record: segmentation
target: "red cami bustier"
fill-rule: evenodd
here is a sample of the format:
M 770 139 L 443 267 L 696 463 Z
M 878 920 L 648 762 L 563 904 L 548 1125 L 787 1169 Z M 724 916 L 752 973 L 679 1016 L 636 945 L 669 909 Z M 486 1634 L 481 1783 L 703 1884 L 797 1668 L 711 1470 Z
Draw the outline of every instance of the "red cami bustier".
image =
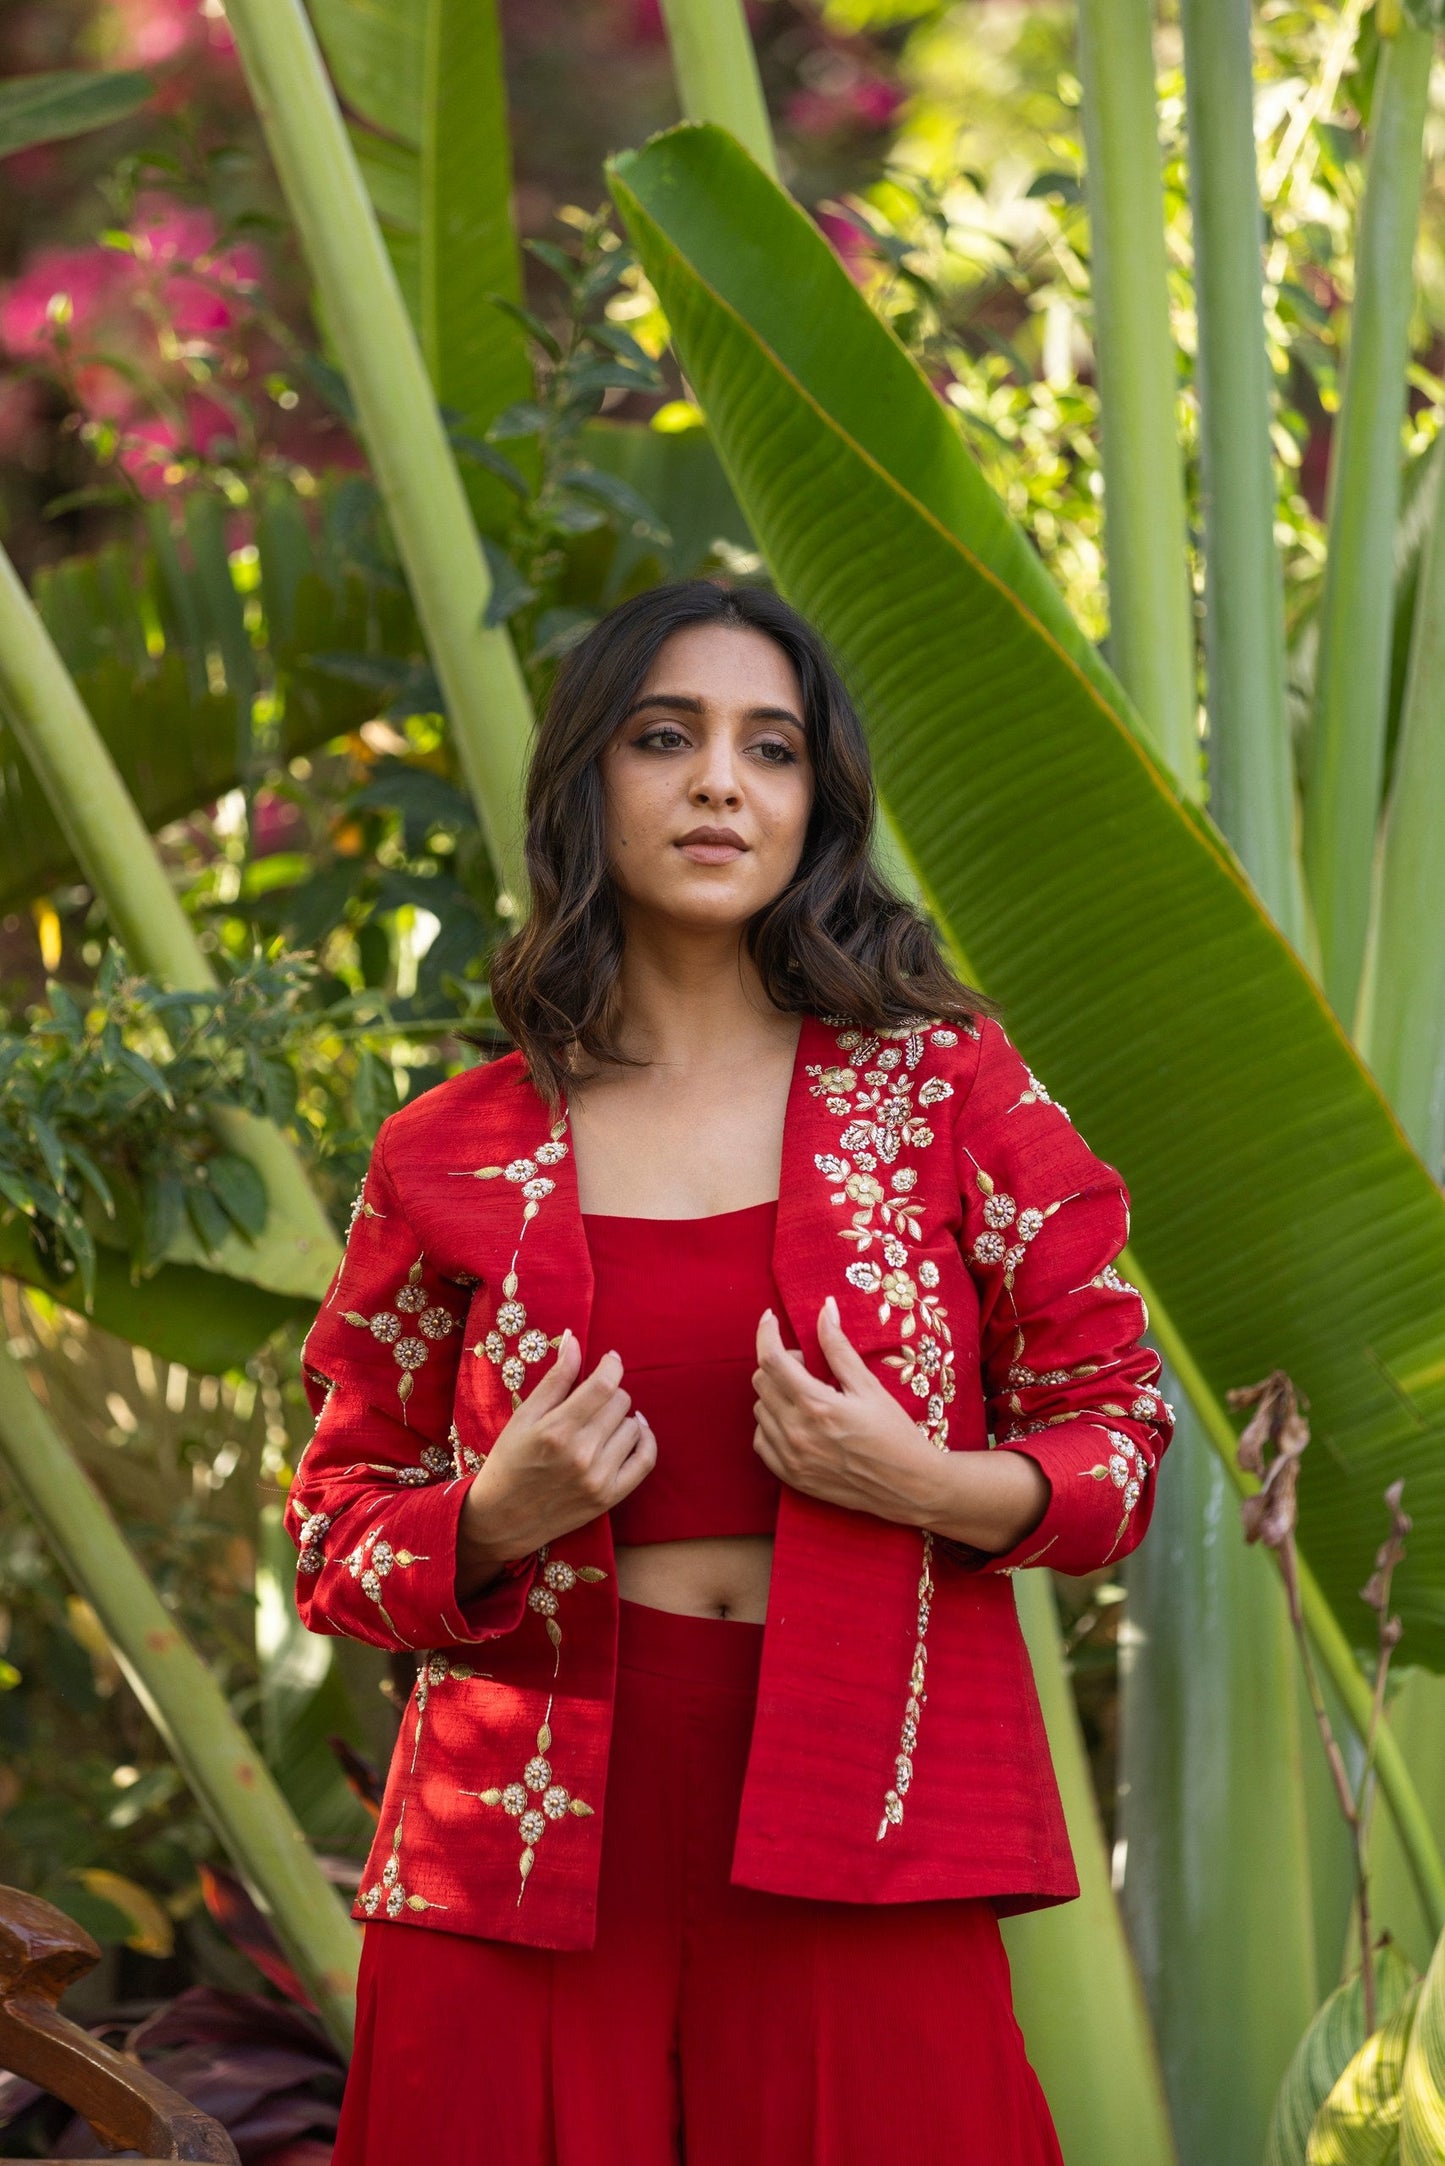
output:
M 625 1363 L 622 1383 L 655 1432 L 659 1454 L 654 1469 L 611 1514 L 613 1539 L 621 1545 L 709 1536 L 773 1534 L 780 1484 L 753 1449 L 757 1322 L 765 1307 L 775 1310 L 785 1344 L 796 1344 L 771 1267 L 778 1204 L 773 1201 L 691 1220 L 582 1214 L 595 1279 L 584 1374 L 611 1348 Z

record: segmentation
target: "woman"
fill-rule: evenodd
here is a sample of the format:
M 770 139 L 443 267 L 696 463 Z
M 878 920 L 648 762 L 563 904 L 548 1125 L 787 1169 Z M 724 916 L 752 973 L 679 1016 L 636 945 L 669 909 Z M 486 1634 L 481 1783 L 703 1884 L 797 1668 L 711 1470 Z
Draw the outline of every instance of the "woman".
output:
M 870 863 L 873 788 L 861 729 L 817 635 L 774 596 L 695 581 L 653 590 L 615 609 L 564 663 L 530 768 L 526 819 L 532 915 L 495 958 L 493 999 L 517 1049 L 420 1097 L 385 1123 L 305 1363 L 320 1417 L 289 1499 L 305 1621 L 419 1657 L 356 1914 L 366 1921 L 357 2037 L 337 2166 L 480 2166 L 860 2166 L 911 2141 L 979 2166 L 1059 2166 L 1057 2139 L 1015 2021 L 997 1917 L 1079 1892 L 1008 1575 L 1039 1562 L 1076 1574 L 1122 1558 L 1143 1536 L 1169 1423 L 1139 1296 L 1116 1273 L 1128 1198 Z

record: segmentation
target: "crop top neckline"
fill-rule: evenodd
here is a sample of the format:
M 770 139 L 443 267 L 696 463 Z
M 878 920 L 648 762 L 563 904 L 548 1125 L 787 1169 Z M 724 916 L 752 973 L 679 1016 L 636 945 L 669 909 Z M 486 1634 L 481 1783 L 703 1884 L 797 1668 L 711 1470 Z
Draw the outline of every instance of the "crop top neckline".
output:
M 720 1213 L 686 1217 L 658 1217 L 603 1213 L 581 1213 L 584 1222 L 600 1221 L 608 1225 L 668 1226 L 713 1225 L 725 1220 L 743 1219 L 762 1212 L 776 1210 L 779 1200 L 775 1197 L 755 1204 Z

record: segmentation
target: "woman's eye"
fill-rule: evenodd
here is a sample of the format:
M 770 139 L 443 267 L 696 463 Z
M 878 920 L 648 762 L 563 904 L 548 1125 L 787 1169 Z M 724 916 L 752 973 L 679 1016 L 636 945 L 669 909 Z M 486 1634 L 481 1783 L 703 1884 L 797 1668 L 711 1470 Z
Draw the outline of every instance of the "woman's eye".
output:
M 661 746 L 664 739 L 671 741 L 664 749 L 670 749 L 672 745 L 684 744 L 686 739 L 683 733 L 672 725 L 660 725 L 644 733 L 636 741 L 639 748 Z
M 760 742 L 756 748 L 765 757 L 765 763 L 782 765 L 795 763 L 797 756 L 792 747 L 785 740 L 766 740 Z

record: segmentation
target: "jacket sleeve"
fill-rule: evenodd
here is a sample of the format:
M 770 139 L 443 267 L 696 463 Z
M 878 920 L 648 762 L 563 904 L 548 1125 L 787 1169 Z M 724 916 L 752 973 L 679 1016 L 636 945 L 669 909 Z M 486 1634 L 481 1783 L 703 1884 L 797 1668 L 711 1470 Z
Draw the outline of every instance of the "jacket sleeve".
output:
M 979 1296 L 981 1373 L 992 1445 L 1028 1454 L 1047 1477 L 1051 1493 L 1041 1521 L 1011 1549 L 996 1554 L 943 1540 L 942 1546 L 968 1569 L 995 1574 L 1037 1564 L 1076 1576 L 1118 1561 L 1141 1541 L 1152 1513 L 1157 1465 L 1172 1433 L 1173 1413 L 1157 1390 L 1160 1356 L 1140 1342 L 1148 1320 L 1143 1298 L 1114 1268 L 1129 1230 L 1129 1195 L 1117 1171 L 1094 1155 L 992 1019 L 981 1022 L 978 1068 L 955 1129 L 964 1255 Z
M 455 1589 L 458 1522 L 472 1476 L 457 1466 L 452 1443 L 452 1407 L 464 1333 L 467 1291 L 440 1278 L 408 1221 L 385 1163 L 387 1124 L 381 1129 L 353 1215 L 344 1257 L 303 1347 L 304 1384 L 318 1420 L 288 1493 L 285 1524 L 299 1551 L 296 1604 L 307 1628 L 388 1648 L 437 1650 L 471 1645 L 513 1629 L 525 1612 L 534 1559 L 511 1568 L 484 1595 L 459 1604 Z

